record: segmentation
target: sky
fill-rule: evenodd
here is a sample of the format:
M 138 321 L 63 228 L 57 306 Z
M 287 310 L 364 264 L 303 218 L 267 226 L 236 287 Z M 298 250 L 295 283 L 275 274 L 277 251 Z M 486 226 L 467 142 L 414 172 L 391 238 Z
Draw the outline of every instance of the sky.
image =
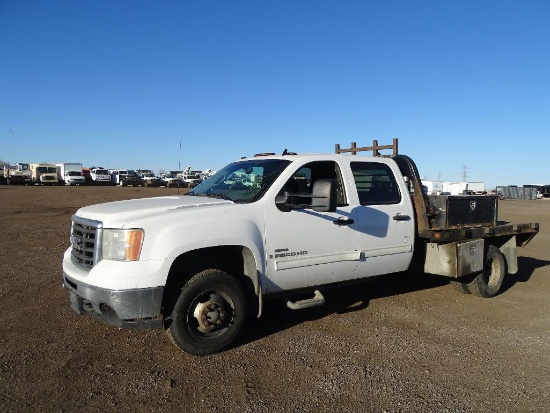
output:
M 0 0 L 0 160 L 8 162 L 80 162 L 85 166 L 159 170 L 221 168 L 229 162 L 261 152 L 333 153 L 335 144 L 369 146 L 375 138 L 383 145 L 399 139 L 399 152 L 414 158 L 422 177 L 433 180 L 485 182 L 487 189 L 500 185 L 550 184 L 550 0 L 356 0 L 247 0 L 58 0 L 54 1 Z

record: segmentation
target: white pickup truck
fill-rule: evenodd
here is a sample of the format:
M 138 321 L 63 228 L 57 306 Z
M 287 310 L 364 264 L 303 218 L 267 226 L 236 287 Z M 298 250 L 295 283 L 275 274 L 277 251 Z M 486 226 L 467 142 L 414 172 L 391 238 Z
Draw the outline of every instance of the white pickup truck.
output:
M 515 225 L 496 221 L 498 202 L 495 196 L 425 196 L 414 161 L 403 155 L 388 157 L 333 154 L 296 155 L 285 151 L 282 155 L 264 154 L 231 163 L 185 195 L 121 201 L 83 207 L 72 217 L 71 246 L 63 256 L 63 281 L 73 310 L 122 328 L 165 328 L 174 343 L 189 354 L 202 355 L 218 352 L 232 345 L 245 328 L 248 316 L 261 316 L 264 299 L 271 297 L 282 297 L 292 310 L 324 304 L 323 289 L 390 273 L 423 271 L 449 277 L 460 291 L 490 298 L 499 292 L 505 274 L 518 272 L 516 246 L 524 246 L 540 230 L 537 223 Z

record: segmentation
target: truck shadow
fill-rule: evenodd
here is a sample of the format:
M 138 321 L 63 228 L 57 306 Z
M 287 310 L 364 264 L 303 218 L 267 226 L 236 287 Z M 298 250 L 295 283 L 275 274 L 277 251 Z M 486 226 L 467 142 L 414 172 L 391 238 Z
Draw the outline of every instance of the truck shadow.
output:
M 437 275 L 398 273 L 379 277 L 359 284 L 343 286 L 322 291 L 327 303 L 322 306 L 297 311 L 289 309 L 283 301 L 278 299 L 268 300 L 264 303 L 263 317 L 251 320 L 247 331 L 237 345 L 247 344 L 267 337 L 306 322 L 324 318 L 332 314 L 343 314 L 366 309 L 372 300 L 406 294 L 413 292 L 442 287 L 449 283 L 448 279 Z M 518 282 L 528 282 L 536 269 L 550 265 L 550 261 L 526 257 L 518 257 L 518 264 L 520 271 L 514 275 L 508 275 L 505 279 L 502 289 L 502 293 L 513 287 Z
M 423 290 L 441 287 L 449 282 L 443 277 L 426 274 L 418 274 L 396 273 L 375 278 L 369 281 L 357 284 L 344 286 L 322 291 L 327 301 L 323 306 L 300 310 L 290 310 L 282 300 L 274 299 L 265 301 L 262 317 L 251 320 L 247 331 L 237 346 L 253 342 L 306 322 L 324 318 L 332 314 L 344 314 L 368 308 L 370 301 L 380 298 L 400 295 Z
M 501 292 L 502 294 L 511 288 L 517 283 L 528 282 L 536 269 L 544 267 L 550 265 L 550 261 L 546 260 L 542 260 L 534 258 L 528 257 L 518 257 L 518 264 L 519 270 L 517 274 L 511 275 L 509 274 L 504 280 Z

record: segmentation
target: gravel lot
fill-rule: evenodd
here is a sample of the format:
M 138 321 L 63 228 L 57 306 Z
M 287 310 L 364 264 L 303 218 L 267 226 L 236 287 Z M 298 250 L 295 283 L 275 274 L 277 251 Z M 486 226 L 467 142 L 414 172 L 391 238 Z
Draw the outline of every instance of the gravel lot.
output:
M 550 201 L 500 201 L 498 218 L 515 222 L 541 222 L 541 231 L 528 246 L 519 250 L 520 273 L 508 277 L 503 294 L 489 300 L 458 293 L 441 277 L 390 275 L 363 285 L 328 292 L 326 306 L 294 312 L 275 300 L 267 304 L 264 316 L 250 324 L 249 331 L 237 346 L 223 353 L 200 358 L 180 352 L 162 331 L 131 332 L 110 327 L 72 312 L 61 284 L 61 255 L 69 245 L 70 216 L 81 206 L 106 201 L 177 193 L 177 189 L 157 188 L 69 187 L 26 187 L 0 186 L 0 317 L 2 329 L 0 353 L 0 410 L 4 412 L 211 412 L 340 412 L 344 411 L 409 412 L 546 412 L 550 403 Z

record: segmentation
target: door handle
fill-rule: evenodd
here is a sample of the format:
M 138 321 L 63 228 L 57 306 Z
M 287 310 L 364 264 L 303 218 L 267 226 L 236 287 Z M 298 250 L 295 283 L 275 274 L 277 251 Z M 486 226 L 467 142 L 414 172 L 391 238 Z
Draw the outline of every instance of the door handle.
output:
M 411 219 L 409 215 L 405 215 L 400 213 L 397 213 L 393 218 L 393 220 L 398 221 L 409 221 Z
M 340 226 L 346 225 L 350 225 L 354 223 L 354 221 L 353 219 L 345 218 L 338 218 L 337 220 L 333 221 L 333 224 Z

